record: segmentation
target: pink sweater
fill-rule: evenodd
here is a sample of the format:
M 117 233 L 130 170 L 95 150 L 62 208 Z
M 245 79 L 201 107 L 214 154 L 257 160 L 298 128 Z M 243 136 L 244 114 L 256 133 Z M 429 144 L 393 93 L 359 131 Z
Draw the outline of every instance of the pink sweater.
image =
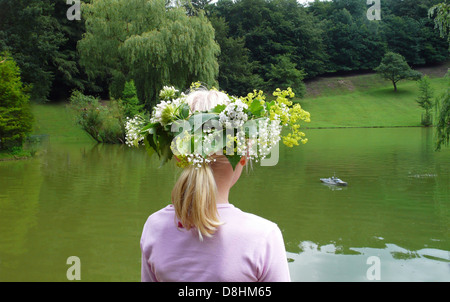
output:
M 218 281 L 233 282 L 260 281 L 290 281 L 286 252 L 281 232 L 276 224 L 253 214 L 246 213 L 230 204 L 218 204 L 219 220 L 224 223 L 212 237 L 205 237 L 201 242 L 195 230 L 188 231 L 182 228 L 176 228 L 174 207 L 170 205 L 158 211 L 150 216 L 144 226 L 140 244 L 142 253 L 142 260 L 141 281 L 162 281 L 175 282 L 180 281 L 199 282 Z

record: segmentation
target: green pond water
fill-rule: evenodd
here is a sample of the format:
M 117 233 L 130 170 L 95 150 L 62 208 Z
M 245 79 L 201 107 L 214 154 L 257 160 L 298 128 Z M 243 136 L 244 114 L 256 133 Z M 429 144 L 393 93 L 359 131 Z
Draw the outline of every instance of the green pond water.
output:
M 446 148 L 438 153 L 433 151 L 433 129 L 413 128 L 378 129 L 313 129 L 305 131 L 309 139 L 308 144 L 295 148 L 280 147 L 280 159 L 277 165 L 270 167 L 255 166 L 243 175 L 230 194 L 230 202 L 245 211 L 251 212 L 276 222 L 283 232 L 292 281 L 450 281 L 450 149 Z M 75 255 L 80 261 L 80 281 L 140 281 L 140 254 L 139 241 L 143 225 L 148 216 L 169 203 L 171 189 L 180 171 L 172 164 L 158 169 L 159 164 L 154 158 L 149 160 L 144 149 L 131 149 L 125 146 L 85 144 L 53 144 L 51 136 L 49 142 L 42 144 L 39 157 L 22 161 L 0 162 L 0 281 L 68 281 L 67 272 L 71 265 L 66 259 Z M 348 182 L 348 187 L 332 187 L 322 184 L 319 179 L 335 175 Z

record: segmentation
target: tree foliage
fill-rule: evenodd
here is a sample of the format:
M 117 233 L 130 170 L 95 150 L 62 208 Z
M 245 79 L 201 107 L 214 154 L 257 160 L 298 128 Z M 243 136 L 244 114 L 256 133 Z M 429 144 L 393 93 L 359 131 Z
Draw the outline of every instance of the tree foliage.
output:
M 435 103 L 437 119 L 435 123 L 436 131 L 436 150 L 438 151 L 444 146 L 449 146 L 450 142 L 450 70 L 446 76 L 448 82 L 448 86 L 445 92 L 437 98 L 436 103 Z
M 438 28 L 440 33 L 441 37 L 447 37 L 447 38 L 450 44 L 450 3 L 446 0 L 446 2 L 440 3 L 435 5 L 429 9 L 428 13 L 430 18 L 434 17 L 434 19 L 435 27 Z
M 273 71 L 282 58 L 288 58 L 298 72 L 302 72 L 306 80 L 322 74 L 372 70 L 379 65 L 384 54 L 389 51 L 401 54 L 411 66 L 438 63 L 448 60 L 450 43 L 448 32 L 449 0 L 382 0 L 381 21 L 370 21 L 367 17 L 368 6 L 364 0 L 345 0 L 315 1 L 304 7 L 295 0 L 183 0 L 179 1 L 161 0 L 83 0 L 82 21 L 69 21 L 66 14 L 69 6 L 65 0 L 0 0 L 0 51 L 10 51 L 22 72 L 22 79 L 25 84 L 32 84 L 31 99 L 40 101 L 66 99 L 74 89 L 90 94 L 102 93 L 101 98 L 120 98 L 126 81 L 134 80 L 140 101 L 149 103 L 163 82 L 183 87 L 198 80 L 220 87 L 231 93 L 240 95 L 254 88 L 269 90 L 275 80 Z M 208 22 L 212 23 L 215 33 Z
M 166 7 L 164 0 L 95 0 L 83 6 L 83 15 L 86 21 L 86 32 L 78 45 L 82 64 L 91 77 L 110 77 L 113 84 L 118 85 L 115 91 L 122 91 L 126 81 L 133 79 L 137 89 L 139 99 L 144 102 L 148 108 L 156 102 L 156 93 L 165 85 L 170 84 L 179 87 L 187 87 L 192 82 L 201 81 L 211 85 L 215 83 L 218 70 L 217 56 L 220 50 L 214 39 L 214 29 L 201 11 L 197 16 L 188 16 L 184 7 Z
M 419 81 L 419 89 L 420 93 L 418 98 L 416 101 L 419 105 L 421 108 L 425 110 L 425 114 L 426 115 L 422 116 L 422 122 L 421 120 L 422 125 L 427 126 L 431 126 L 432 122 L 431 111 L 433 107 L 433 90 L 432 90 L 430 81 L 429 77 L 425 75 Z
M 440 0 L 384 0 L 382 6 L 382 17 L 380 21 L 372 21 L 367 18 L 368 6 L 365 1 L 357 0 L 312 1 L 306 8 L 293 0 L 220 0 L 207 6 L 209 15 L 221 17 L 228 26 L 229 38 L 242 39 L 249 54 L 246 65 L 252 66 L 250 73 L 263 79 L 264 89 L 270 89 L 270 85 L 275 79 L 271 78 L 274 74 L 271 70 L 276 66 L 281 57 L 287 57 L 295 66 L 298 71 L 303 71 L 305 80 L 328 73 L 362 71 L 372 70 L 378 66 L 386 52 L 394 52 L 402 55 L 408 64 L 417 65 L 437 63 L 447 61 L 449 52 L 446 41 L 434 29 L 434 24 L 428 17 L 428 10 Z M 221 77 L 219 82 L 222 87 L 223 79 L 228 78 L 226 54 L 225 59 L 220 61 Z M 244 90 L 245 86 L 237 83 L 236 90 Z
M 215 41 L 219 44 L 221 51 L 218 59 L 219 67 L 218 81 L 221 89 L 232 95 L 242 95 L 255 89 L 264 89 L 265 85 L 261 76 L 254 71 L 258 65 L 258 64 L 250 60 L 250 51 L 245 46 L 245 39 L 242 37 L 235 37 L 229 36 L 229 26 L 223 17 L 211 16 L 209 19 L 215 30 Z
M 119 144 L 123 144 L 125 141 L 125 130 L 124 125 L 125 121 L 124 108 L 121 102 L 113 99 L 106 105 L 102 104 L 98 98 L 84 94 L 79 91 L 73 91 L 70 100 L 71 108 L 75 111 L 77 124 L 98 143 Z
M 391 81 L 394 87 L 394 91 L 397 91 L 397 83 L 402 80 L 408 79 L 415 80 L 419 80 L 422 75 L 418 72 L 410 68 L 403 56 L 399 54 L 391 52 L 388 52 L 383 58 L 379 66 L 375 69 L 380 76 L 386 79 Z
M 436 113 L 437 117 L 436 126 L 436 150 L 440 150 L 442 146 L 449 146 L 450 136 L 450 70 L 446 76 L 449 81 L 448 89 L 436 100 Z M 438 28 L 440 33 L 441 37 L 447 36 L 447 40 L 450 48 L 450 3 L 446 0 L 444 2 L 436 5 L 429 9 L 429 18 L 434 17 L 435 28 Z
M 31 131 L 33 118 L 29 104 L 29 96 L 26 88 L 21 81 L 19 68 L 13 59 L 9 54 L 5 53 L 0 56 L 0 150 L 10 150 L 15 147 L 21 147 L 25 138 Z
M 302 81 L 306 70 L 310 77 L 323 73 L 325 69 L 326 54 L 321 36 L 323 32 L 321 26 L 317 26 L 319 22 L 310 14 L 295 0 L 274 0 L 270 1 L 260 0 L 240 0 L 236 1 L 226 0 L 220 0 L 213 7 L 209 8 L 212 16 L 223 18 L 228 26 L 229 36 L 237 41 L 243 41 L 245 47 L 248 51 L 248 58 L 246 63 L 239 61 L 234 64 L 244 63 L 252 68 L 247 68 L 254 77 L 253 80 L 260 79 L 258 88 L 265 90 L 272 90 L 274 83 L 278 83 L 279 87 L 286 88 L 292 83 L 292 76 L 299 76 L 294 82 Z M 275 72 L 281 65 L 289 66 L 290 79 L 283 82 L 283 77 Z M 234 88 L 243 94 L 248 91 L 247 86 L 236 83 L 240 86 Z M 296 85 L 300 88 L 296 93 L 301 96 L 302 85 Z M 227 77 L 226 69 L 222 74 L 223 79 Z M 220 68 L 228 68 L 221 64 Z M 219 79 L 219 83 L 222 88 L 222 83 Z
M 81 38 L 81 34 L 84 29 L 81 22 L 71 22 L 67 20 L 66 13 L 68 7 L 65 1 L 37 0 L 1 0 L 0 5 L 0 51 L 8 51 L 13 55 L 22 72 L 22 80 L 27 84 L 33 84 L 30 93 L 32 101 L 44 102 L 50 98 L 55 99 L 67 96 L 67 92 L 74 88 L 79 89 L 90 88 L 96 86 L 88 82 L 78 63 L 78 55 L 75 47 L 77 40 Z

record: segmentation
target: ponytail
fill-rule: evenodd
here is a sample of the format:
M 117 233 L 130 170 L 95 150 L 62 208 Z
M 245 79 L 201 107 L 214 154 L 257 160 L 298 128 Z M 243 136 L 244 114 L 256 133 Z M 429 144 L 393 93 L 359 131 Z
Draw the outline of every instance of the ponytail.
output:
M 184 169 L 181 175 L 175 185 L 172 191 L 172 200 L 177 217 L 184 228 L 188 230 L 195 228 L 198 232 L 200 240 L 203 240 L 203 236 L 211 237 L 222 223 L 218 219 L 216 202 L 217 188 L 213 173 L 209 164 L 202 164 L 200 168 L 192 165 Z

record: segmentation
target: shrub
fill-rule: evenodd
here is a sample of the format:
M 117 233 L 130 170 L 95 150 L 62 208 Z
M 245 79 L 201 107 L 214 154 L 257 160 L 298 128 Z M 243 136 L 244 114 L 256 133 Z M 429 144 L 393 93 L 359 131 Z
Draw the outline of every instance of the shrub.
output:
M 95 140 L 100 143 L 125 144 L 125 121 L 127 117 L 131 117 L 142 112 L 143 105 L 140 105 L 136 93 L 136 89 L 133 82 L 127 82 L 121 99 L 113 99 L 102 104 L 99 99 L 92 96 L 88 96 L 78 91 L 74 91 L 70 99 L 71 106 L 76 112 L 77 118 L 76 122 Z
M 5 53 L 0 56 L 0 150 L 5 150 L 9 151 L 18 148 L 22 148 L 23 142 L 26 137 L 32 130 L 33 117 L 29 103 L 29 96 L 27 93 L 27 88 L 23 84 L 20 77 L 20 69 L 9 54 Z
M 76 111 L 77 115 L 76 122 L 96 141 L 100 143 L 125 143 L 125 131 L 123 123 L 122 109 L 117 101 L 111 101 L 107 106 L 100 103 L 99 99 L 92 96 L 85 95 L 78 91 L 74 91 L 70 99 L 71 107 Z
M 421 124 L 424 126 L 431 126 L 432 124 L 431 109 L 432 111 L 433 103 L 432 99 L 433 97 L 433 91 L 431 87 L 430 81 L 428 76 L 423 76 L 419 81 L 419 86 L 420 94 L 417 100 L 416 101 L 419 105 L 419 106 L 425 110 L 425 114 L 423 116 L 422 114 Z

